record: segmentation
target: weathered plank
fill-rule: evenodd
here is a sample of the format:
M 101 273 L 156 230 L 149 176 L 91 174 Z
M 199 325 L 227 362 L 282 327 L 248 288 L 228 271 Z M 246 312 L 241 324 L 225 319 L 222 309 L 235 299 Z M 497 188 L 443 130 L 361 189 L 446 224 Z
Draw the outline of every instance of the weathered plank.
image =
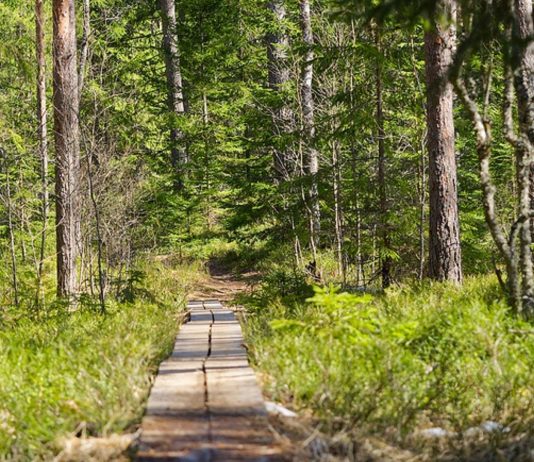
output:
M 142 436 L 137 459 L 143 461 L 182 460 L 196 452 L 202 452 L 209 444 L 209 421 L 206 408 L 204 362 L 209 350 L 209 335 L 212 321 L 211 312 L 192 310 L 190 322 L 182 326 L 171 356 L 161 364 L 147 404 L 147 409 L 142 425 Z
M 272 436 L 268 429 L 268 423 L 263 399 L 254 374 L 248 363 L 240 325 L 232 311 L 226 309 L 216 300 L 189 302 L 190 321 L 181 328 L 171 357 L 162 363 L 151 394 L 142 426 L 142 434 L 138 459 L 145 461 L 197 461 L 218 462 L 269 461 L 282 460 L 280 452 L 274 445 Z
M 272 436 L 268 429 L 268 423 L 263 399 L 254 374 L 248 363 L 240 326 L 232 311 L 214 311 L 215 321 L 212 332 L 211 354 L 206 363 L 208 394 L 208 405 L 211 422 L 211 436 L 214 449 L 212 461 L 246 461 L 275 460 L 278 451 L 273 446 Z

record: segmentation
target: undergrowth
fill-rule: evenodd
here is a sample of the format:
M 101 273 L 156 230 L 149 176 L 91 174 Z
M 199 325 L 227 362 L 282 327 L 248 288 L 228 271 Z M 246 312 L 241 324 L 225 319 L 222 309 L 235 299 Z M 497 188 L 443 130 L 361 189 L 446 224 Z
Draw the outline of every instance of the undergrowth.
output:
M 421 429 L 438 426 L 461 438 L 467 430 L 488 421 L 498 422 L 502 438 L 514 438 L 528 431 L 533 421 L 534 377 L 534 330 L 532 325 L 511 315 L 492 277 L 469 278 L 462 288 L 436 283 L 388 290 L 386 294 L 373 296 L 360 293 L 341 293 L 333 287 L 315 288 L 315 294 L 304 303 L 295 293 L 285 298 L 267 278 L 262 290 L 244 301 L 251 313 L 247 327 L 247 337 L 254 361 L 264 374 L 268 393 L 275 399 L 299 409 L 309 408 L 322 423 L 322 428 L 332 432 L 352 430 L 383 436 L 402 444 Z
M 53 307 L 31 316 L 13 310 L 3 317 L 0 329 L 0 460 L 50 460 L 60 449 L 60 441 L 63 437 L 76 434 L 102 436 L 131 429 L 141 418 L 153 374 L 159 363 L 170 351 L 178 327 L 177 318 L 183 307 L 188 285 L 193 283 L 197 273 L 196 267 L 181 268 L 170 259 L 151 260 L 137 266 L 132 283 L 126 286 L 126 293 L 115 299 L 108 299 L 108 314 L 102 315 L 91 305 L 81 305 L 77 311 L 68 312 L 60 307 Z

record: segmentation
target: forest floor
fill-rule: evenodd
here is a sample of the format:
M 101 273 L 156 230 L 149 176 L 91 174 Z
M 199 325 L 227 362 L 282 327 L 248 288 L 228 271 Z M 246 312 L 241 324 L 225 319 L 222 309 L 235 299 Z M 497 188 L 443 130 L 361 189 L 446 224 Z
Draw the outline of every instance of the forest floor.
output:
M 207 269 L 205 277 L 201 279 L 197 285 L 189 295 L 189 299 L 207 299 L 214 298 L 224 302 L 233 302 L 237 295 L 244 293 L 250 293 L 259 282 L 259 273 L 254 271 L 246 271 L 238 274 L 234 272 L 228 264 L 218 259 L 210 259 L 206 265 Z

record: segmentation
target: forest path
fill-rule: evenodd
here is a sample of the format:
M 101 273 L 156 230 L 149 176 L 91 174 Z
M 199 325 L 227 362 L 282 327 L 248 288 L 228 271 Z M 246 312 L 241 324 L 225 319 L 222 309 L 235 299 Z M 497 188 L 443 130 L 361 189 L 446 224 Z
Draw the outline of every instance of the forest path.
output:
M 190 462 L 275 461 L 284 460 L 281 449 L 275 444 L 269 425 L 263 398 L 254 373 L 249 365 L 240 325 L 233 311 L 224 308 L 218 300 L 189 301 L 189 320 L 182 327 L 177 337 L 172 355 L 162 363 L 148 402 L 147 411 L 142 423 L 142 432 L 138 461 L 186 461 Z
M 194 291 L 190 294 L 190 298 L 195 300 L 216 299 L 222 302 L 232 302 L 238 294 L 249 291 L 258 283 L 259 277 L 259 273 L 252 271 L 245 271 L 237 274 L 226 264 L 217 259 L 210 259 L 206 265 L 207 273 L 205 278 L 196 286 Z

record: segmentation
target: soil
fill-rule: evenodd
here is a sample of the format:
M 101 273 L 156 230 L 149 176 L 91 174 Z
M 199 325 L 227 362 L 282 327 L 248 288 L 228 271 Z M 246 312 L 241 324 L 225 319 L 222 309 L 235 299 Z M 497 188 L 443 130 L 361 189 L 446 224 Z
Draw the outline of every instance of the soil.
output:
M 202 299 L 217 299 L 231 304 L 239 293 L 250 293 L 257 285 L 259 281 L 259 273 L 254 271 L 248 271 L 237 273 L 227 264 L 222 261 L 215 259 L 211 259 L 206 266 L 207 272 L 206 276 L 189 296 L 189 300 Z

